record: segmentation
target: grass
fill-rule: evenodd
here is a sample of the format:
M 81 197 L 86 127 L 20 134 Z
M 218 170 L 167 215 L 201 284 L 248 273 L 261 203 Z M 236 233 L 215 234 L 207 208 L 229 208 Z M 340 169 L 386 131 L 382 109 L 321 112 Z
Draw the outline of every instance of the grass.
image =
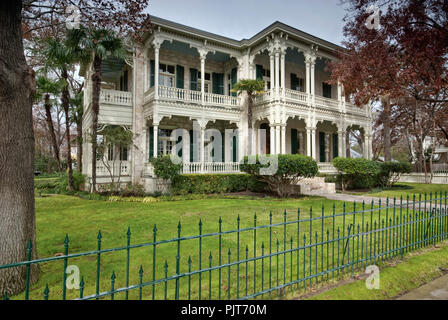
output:
M 380 271 L 380 286 L 379 290 L 370 290 L 366 288 L 365 280 L 360 280 L 331 289 L 308 298 L 312 300 L 376 300 L 391 299 L 408 292 L 443 275 L 448 267 L 448 242 L 444 242 L 435 247 L 430 248 L 405 255 L 404 260 L 400 263 L 387 266 Z
M 64 251 L 64 239 L 67 233 L 70 237 L 69 254 L 96 250 L 98 229 L 102 234 L 102 249 L 126 246 L 126 229 L 131 228 L 131 244 L 151 243 L 153 239 L 153 227 L 157 224 L 157 240 L 167 240 L 177 237 L 177 226 L 180 221 L 182 237 L 198 235 L 200 219 L 203 224 L 203 234 L 218 232 L 218 219 L 223 217 L 222 231 L 236 230 L 238 214 L 241 219 L 241 229 L 254 226 L 254 213 L 257 213 L 257 226 L 269 224 L 269 211 L 273 212 L 273 223 L 283 223 L 285 209 L 287 221 L 297 220 L 297 208 L 301 209 L 301 219 L 310 218 L 310 206 L 314 209 L 314 217 L 322 215 L 321 207 L 325 207 L 324 216 L 331 216 L 333 203 L 337 214 L 342 212 L 343 203 L 316 197 L 307 197 L 296 199 L 250 198 L 185 200 L 147 203 L 112 202 L 97 200 L 87 200 L 72 196 L 54 195 L 36 199 L 37 249 L 40 258 L 61 255 Z M 236 298 L 236 282 L 240 285 L 239 296 L 245 295 L 246 281 L 248 293 L 260 290 L 262 282 L 265 290 L 269 285 L 269 259 L 265 258 L 263 262 L 240 264 L 238 274 L 235 266 L 201 274 L 202 299 L 209 297 L 209 284 L 212 288 L 211 298 L 217 299 L 220 287 L 223 300 L 229 293 Z M 179 264 L 180 273 L 188 272 L 188 261 L 190 256 L 192 270 L 199 270 L 199 260 L 204 268 L 208 268 L 210 260 L 213 267 L 227 262 L 230 248 L 230 261 L 236 261 L 236 233 L 221 236 L 222 250 L 219 250 L 219 240 L 217 236 L 203 238 L 201 261 L 198 256 L 198 240 L 182 240 Z M 151 281 L 154 271 L 157 280 L 165 277 L 164 263 L 168 264 L 167 275 L 171 276 L 176 274 L 177 243 L 161 244 L 156 247 L 156 267 L 153 272 L 153 247 L 148 247 L 132 249 L 130 255 L 130 284 L 139 284 L 139 266 L 144 268 L 143 282 Z M 45 285 L 49 286 L 51 299 L 59 299 L 62 293 L 64 269 L 63 260 L 41 264 L 40 281 L 31 287 L 30 299 L 42 299 Z M 101 254 L 100 283 L 100 292 L 110 290 L 112 272 L 116 273 L 115 288 L 125 287 L 126 251 Z M 272 228 L 272 252 L 302 246 L 306 236 L 306 244 L 310 241 L 310 222 L 300 224 L 300 236 L 297 241 L 297 224 Z M 271 281 L 273 285 L 297 278 L 295 254 L 289 253 L 272 257 L 273 272 Z M 78 266 L 85 282 L 84 296 L 95 293 L 97 265 L 96 255 L 69 259 L 69 264 Z M 244 258 L 246 245 L 249 258 L 254 256 L 254 231 L 240 232 L 240 260 Z M 269 246 L 269 229 L 257 229 L 256 255 L 261 256 L 263 242 L 267 255 Z M 312 222 L 313 243 L 318 230 L 318 242 L 332 226 L 331 219 L 327 219 L 323 225 L 319 219 Z M 313 262 L 306 274 L 315 274 L 319 268 L 314 263 L 314 257 L 325 257 L 327 262 L 335 258 L 337 253 L 322 252 L 323 245 L 313 255 Z M 191 299 L 197 299 L 199 292 L 199 276 L 194 274 L 191 278 Z M 181 298 L 187 298 L 188 278 L 184 276 L 181 281 Z M 156 299 L 164 299 L 164 282 L 155 285 Z M 174 299 L 174 281 L 169 281 L 167 287 L 168 299 Z M 302 263 L 310 265 L 310 258 L 306 255 L 300 257 L 300 277 L 302 277 Z M 143 288 L 143 299 L 151 299 L 152 287 Z M 67 299 L 79 297 L 79 290 L 68 290 Z M 342 217 L 337 217 L 334 226 L 342 228 L 344 224 Z M 128 292 L 131 299 L 138 299 L 138 290 Z M 379 215 L 375 213 L 374 222 L 384 218 L 384 211 Z M 116 299 L 124 299 L 124 293 L 114 295 Z M 354 208 L 350 204 L 345 211 L 349 212 Z M 22 299 L 25 295 L 21 294 L 13 298 Z M 221 286 L 218 280 L 221 272 Z M 360 221 L 358 213 L 355 220 Z
M 269 211 L 273 212 L 273 222 L 282 222 L 284 209 L 288 211 L 287 220 L 297 219 L 297 208 L 303 209 L 302 218 L 308 217 L 311 205 L 318 213 L 324 205 L 330 215 L 334 201 L 313 197 L 287 200 L 271 199 L 214 199 L 144 203 L 133 203 L 86 200 L 70 196 L 56 195 L 36 199 L 37 244 L 39 257 L 51 257 L 64 252 L 64 239 L 67 232 L 70 238 L 69 252 L 73 253 L 96 250 L 98 229 L 102 234 L 102 248 L 112 248 L 126 245 L 126 233 L 129 226 L 132 232 L 131 243 L 135 244 L 152 242 L 153 236 L 153 226 L 157 224 L 158 240 L 176 238 L 179 220 L 182 225 L 182 236 L 198 235 L 198 223 L 201 218 L 203 225 L 203 234 L 217 232 L 219 216 L 223 219 L 222 230 L 235 230 L 237 215 L 241 216 L 241 228 L 253 226 L 255 211 L 257 215 L 257 225 L 269 224 Z M 63 261 L 41 264 L 42 273 L 40 281 L 31 287 L 30 298 L 41 298 L 44 287 L 48 283 L 50 290 L 50 297 L 60 297 L 62 291 Z M 126 257 L 124 252 L 101 255 L 101 291 L 110 290 L 110 277 L 113 271 L 117 274 L 116 287 L 124 286 L 125 265 Z M 144 281 L 150 281 L 152 274 L 152 248 L 131 249 L 130 284 L 138 284 L 138 271 L 141 264 L 145 270 Z M 86 283 L 85 294 L 94 294 L 96 267 L 96 255 L 86 257 L 76 258 L 68 262 L 79 267 Z M 169 275 L 174 274 L 176 250 L 176 243 L 159 245 L 157 249 L 157 264 L 156 277 L 161 279 L 164 275 L 163 266 L 166 258 L 169 265 Z M 185 271 L 189 254 L 194 262 L 192 266 L 193 270 L 198 269 L 198 241 L 182 241 L 181 264 L 181 271 Z M 217 237 L 203 239 L 202 268 L 208 266 L 209 253 L 213 255 L 212 265 L 217 265 L 219 254 Z M 222 263 L 226 262 L 229 247 L 235 255 L 236 242 L 235 234 L 222 237 Z M 249 255 L 253 254 L 253 232 L 241 232 L 241 256 L 244 256 L 244 247 L 247 243 L 250 247 Z M 267 229 L 257 232 L 257 250 L 261 251 L 261 242 L 268 243 Z M 283 236 L 283 227 L 273 228 L 273 239 Z M 212 275 L 212 285 L 216 291 L 218 272 L 214 271 Z M 203 274 L 203 290 L 208 291 L 208 275 Z M 158 298 L 163 298 L 163 284 L 156 287 Z M 68 298 L 74 298 L 79 295 L 79 291 L 68 291 Z M 289 248 L 289 237 L 295 234 L 293 225 L 287 229 Z M 192 288 L 192 297 L 197 296 L 198 287 Z M 342 211 L 342 203 L 336 203 L 337 212 Z M 222 282 L 227 281 L 224 268 L 222 274 Z M 148 287 L 144 294 L 147 298 L 151 291 Z M 171 283 L 168 296 L 173 298 Z M 131 292 L 130 297 L 136 298 L 137 292 Z M 284 243 L 280 237 L 282 251 Z M 197 283 L 197 277 L 191 281 Z M 223 296 L 226 288 L 223 284 Z M 285 265 L 287 272 L 290 267 Z M 23 294 L 16 297 L 23 298 Z M 318 224 L 313 223 L 316 229 Z

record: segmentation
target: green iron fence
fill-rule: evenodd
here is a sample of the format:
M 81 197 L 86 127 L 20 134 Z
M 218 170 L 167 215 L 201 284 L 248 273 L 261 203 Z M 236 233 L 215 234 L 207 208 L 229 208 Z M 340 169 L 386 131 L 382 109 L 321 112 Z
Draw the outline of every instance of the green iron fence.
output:
M 131 244 L 131 229 L 127 230 L 124 246 L 107 249 L 102 248 L 102 238 L 101 230 L 97 236 L 96 250 L 79 253 L 69 253 L 69 236 L 65 238 L 63 255 L 31 261 L 32 246 L 30 241 L 27 248 L 28 261 L 0 266 L 0 270 L 10 268 L 26 268 L 24 299 L 103 299 L 241 299 L 264 298 L 283 293 L 285 288 L 305 290 L 317 284 L 331 281 L 363 271 L 368 265 L 377 264 L 447 239 L 448 233 L 447 192 L 421 195 L 384 201 L 377 206 L 353 203 L 353 208 L 349 210 L 345 203 L 339 213 L 334 205 L 328 212 L 322 207 L 317 213 L 311 208 L 308 212 L 283 213 L 279 216 L 271 213 L 262 219 L 256 213 L 248 225 L 242 223 L 239 215 L 235 222 L 236 229 L 224 230 L 222 218 L 217 223 L 215 232 L 205 233 L 202 221 L 198 222 L 196 235 L 182 236 L 183 227 L 179 221 L 176 238 L 160 240 L 160 232 L 154 224 L 151 242 L 140 244 Z M 52 263 L 61 267 L 60 278 L 42 288 L 42 280 L 33 287 L 30 283 L 30 270 L 32 264 L 39 264 L 43 270 Z M 83 265 L 79 289 L 67 290 L 67 267 L 70 263 Z M 104 274 L 105 265 L 118 268 L 110 274 Z M 135 264 L 133 258 L 141 262 L 145 263 Z M 3 299 L 10 299 L 5 292 Z M 269 222 L 263 224 L 259 220 Z M 30 289 L 34 296 L 30 297 Z

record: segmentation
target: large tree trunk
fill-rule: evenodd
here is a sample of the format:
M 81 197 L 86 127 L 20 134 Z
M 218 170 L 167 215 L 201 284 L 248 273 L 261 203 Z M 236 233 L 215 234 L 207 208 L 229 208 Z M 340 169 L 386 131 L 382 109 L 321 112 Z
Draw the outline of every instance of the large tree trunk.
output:
M 68 77 L 67 70 L 64 68 L 62 71 L 62 77 L 65 81 L 65 84 L 63 90 L 62 89 L 61 103 L 64 110 L 66 126 L 66 130 L 67 152 L 67 157 L 68 179 L 68 190 L 74 190 L 73 181 L 73 173 L 71 153 L 71 145 L 70 122 L 69 108 L 70 100 L 70 96 L 68 88 Z
M 34 73 L 28 66 L 25 59 L 22 41 L 21 17 L 22 1 L 18 0 L 0 1 L 0 148 L 0 265 L 12 263 L 26 260 L 27 256 L 26 246 L 29 240 L 32 244 L 32 258 L 36 258 L 34 191 L 34 171 L 33 167 L 34 157 L 34 138 L 32 118 L 32 106 L 35 89 Z M 0 293 L 16 294 L 25 289 L 25 267 L 20 267 L 0 270 Z M 30 280 L 35 283 L 39 274 L 37 266 L 33 265 L 31 269 Z
M 58 171 L 61 172 L 62 168 L 60 158 L 60 152 L 55 133 L 54 128 L 51 111 L 51 105 L 49 101 L 50 98 L 48 94 L 45 95 L 45 100 L 44 104 L 46 115 L 46 120 L 51 140 L 51 142 L 53 146 L 54 155 L 57 162 L 58 167 Z
M 92 83 L 93 81 L 92 90 L 92 137 L 91 135 L 92 143 L 92 192 L 96 192 L 96 165 L 97 159 L 96 155 L 97 151 L 97 135 L 98 123 L 99 105 L 99 101 L 101 86 L 102 75 L 101 70 L 101 66 L 102 62 L 101 58 L 96 55 L 95 56 L 93 64 L 94 71 L 92 75 Z
M 384 146 L 384 161 L 390 161 L 392 160 L 391 151 L 391 117 L 390 98 L 387 96 L 382 99 L 383 105 L 383 124 Z

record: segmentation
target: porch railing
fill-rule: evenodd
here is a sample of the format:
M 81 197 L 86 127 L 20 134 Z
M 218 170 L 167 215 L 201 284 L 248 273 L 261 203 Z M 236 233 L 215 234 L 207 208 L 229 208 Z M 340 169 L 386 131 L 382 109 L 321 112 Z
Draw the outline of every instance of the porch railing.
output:
M 238 162 L 208 162 L 204 163 L 183 163 L 182 173 L 186 174 L 203 173 L 240 173 L 239 164 Z
M 96 172 L 98 176 L 110 176 L 110 174 L 109 170 L 111 171 L 114 176 L 118 176 L 118 172 L 122 176 L 126 176 L 130 174 L 130 163 L 127 161 L 123 161 L 120 163 L 119 161 L 115 161 L 115 163 L 112 161 L 107 162 L 106 165 L 100 160 L 98 160 L 96 168 Z M 106 167 L 109 166 L 109 169 Z
M 129 106 L 132 106 L 132 94 L 131 92 L 127 92 L 114 90 L 102 89 L 100 92 L 100 103 Z
M 202 104 L 202 95 L 201 91 L 182 89 L 173 87 L 159 86 L 158 89 L 158 98 L 164 100 L 178 101 L 192 103 Z M 209 105 L 213 105 L 229 107 L 238 107 L 240 103 L 240 99 L 237 97 L 219 94 L 205 93 L 204 96 L 204 104 Z M 155 95 L 155 90 L 156 89 L 152 88 L 145 92 L 145 102 L 148 102 L 154 99 Z

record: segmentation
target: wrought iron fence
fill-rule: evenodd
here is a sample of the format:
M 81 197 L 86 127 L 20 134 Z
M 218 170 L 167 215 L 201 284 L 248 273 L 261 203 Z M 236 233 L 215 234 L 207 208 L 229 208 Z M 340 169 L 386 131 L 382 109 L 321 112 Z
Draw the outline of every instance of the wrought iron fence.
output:
M 102 247 L 103 236 L 100 230 L 97 235 L 96 250 L 78 253 L 69 253 L 69 236 L 64 241 L 64 253 L 60 256 L 31 260 L 32 247 L 30 241 L 27 248 L 28 261 L 0 266 L 0 270 L 10 268 L 25 268 L 25 299 L 130 299 L 246 299 L 275 296 L 285 288 L 305 290 L 319 283 L 323 283 L 361 272 L 369 265 L 377 264 L 447 239 L 448 233 L 447 192 L 421 195 L 384 201 L 377 206 L 353 203 L 353 208 L 349 211 L 345 203 L 339 213 L 334 205 L 327 213 L 323 206 L 317 214 L 312 208 L 306 212 L 275 214 L 271 213 L 261 216 L 254 215 L 248 226 L 242 223 L 239 215 L 235 221 L 236 229 L 224 230 L 223 219 L 219 219 L 213 232 L 204 232 L 205 225 L 199 220 L 196 234 L 191 226 L 178 224 L 176 237 L 169 239 L 160 239 L 161 232 L 155 224 L 151 232 L 152 241 L 140 244 L 131 244 L 131 230 L 127 229 L 124 246 L 106 249 Z M 30 283 L 30 270 L 32 264 L 38 264 L 53 275 L 59 274 L 61 278 L 43 286 L 42 280 L 33 286 Z M 67 267 L 70 263 L 84 265 L 78 290 L 67 290 Z M 183 228 L 196 235 L 182 235 Z M 107 275 L 104 270 L 112 266 L 113 271 Z M 5 292 L 4 299 L 10 299 Z

